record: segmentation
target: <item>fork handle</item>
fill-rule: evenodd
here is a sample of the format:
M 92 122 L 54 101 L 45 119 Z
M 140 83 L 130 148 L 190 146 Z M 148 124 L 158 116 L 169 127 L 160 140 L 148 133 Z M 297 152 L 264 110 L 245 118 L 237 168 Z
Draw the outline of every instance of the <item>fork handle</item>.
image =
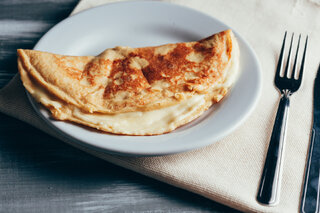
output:
M 285 134 L 286 130 L 286 126 L 290 101 L 289 98 L 291 93 L 287 92 L 284 92 L 280 100 L 276 117 L 272 133 L 268 150 L 262 175 L 260 182 L 260 185 L 257 197 L 257 201 L 263 204 L 274 205 L 278 203 L 279 197 L 280 180 L 281 170 L 282 155 L 283 151 Z

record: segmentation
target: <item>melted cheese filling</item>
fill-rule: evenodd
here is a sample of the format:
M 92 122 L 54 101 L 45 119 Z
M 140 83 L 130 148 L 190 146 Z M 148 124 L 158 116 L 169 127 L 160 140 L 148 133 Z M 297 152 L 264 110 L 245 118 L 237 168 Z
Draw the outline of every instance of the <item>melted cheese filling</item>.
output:
M 51 106 L 59 111 L 61 111 L 66 114 L 65 117 L 72 117 L 78 120 L 91 124 L 98 129 L 104 129 L 115 133 L 136 134 L 157 134 L 174 130 L 177 124 L 193 115 L 199 109 L 206 106 L 205 95 L 197 95 L 178 104 L 160 109 L 149 111 L 142 111 L 112 114 L 90 113 L 86 113 L 75 107 L 69 107 L 57 100 L 39 85 L 33 84 L 34 87 L 31 93 L 36 100 L 47 106 Z M 64 108 L 68 108 L 68 110 L 62 109 Z
M 98 126 L 103 129 L 110 129 L 116 132 L 124 132 L 128 134 L 156 134 L 164 132 L 170 131 L 176 128 L 176 124 L 192 115 L 194 113 L 201 107 L 205 105 L 204 95 L 197 95 L 176 105 L 156 110 L 148 111 L 142 111 L 132 112 L 113 114 L 90 114 L 81 112 L 79 109 L 75 109 L 72 113 L 74 117 L 87 122 L 96 124 Z
M 98 129 L 103 129 L 115 133 L 139 135 L 150 134 L 158 134 L 171 131 L 182 124 L 191 121 L 199 116 L 198 110 L 205 109 L 207 104 L 205 99 L 205 95 L 196 95 L 189 99 L 182 101 L 178 104 L 168 107 L 156 110 L 148 111 L 142 111 L 112 114 L 91 113 L 86 113 L 75 107 L 70 107 L 62 103 L 57 99 L 53 97 L 39 85 L 33 84 L 34 87 L 32 93 L 37 100 L 47 106 L 51 106 L 57 110 L 62 112 L 64 117 L 68 120 L 75 120 L 80 121 Z M 213 90 L 220 88 L 228 88 L 235 82 L 238 71 L 239 55 L 239 50 L 236 42 L 234 42 L 234 49 L 232 52 L 232 57 L 230 62 L 226 68 L 226 70 L 223 82 L 217 84 Z

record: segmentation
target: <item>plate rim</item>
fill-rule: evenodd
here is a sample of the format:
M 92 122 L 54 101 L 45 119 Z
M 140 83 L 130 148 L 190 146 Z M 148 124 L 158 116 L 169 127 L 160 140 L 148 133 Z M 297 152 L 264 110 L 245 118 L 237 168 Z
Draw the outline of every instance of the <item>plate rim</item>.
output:
M 65 132 L 60 129 L 43 114 L 40 110 L 39 104 L 34 100 L 30 94 L 26 91 L 29 100 L 33 108 L 40 117 L 58 134 L 65 138 L 69 141 L 88 148 L 108 153 L 122 155 L 147 156 L 155 156 L 179 153 L 201 148 L 202 147 L 207 146 L 216 142 L 227 136 L 244 123 L 244 122 L 252 113 L 256 107 L 260 98 L 262 89 L 262 75 L 261 66 L 257 56 L 255 52 L 249 43 L 244 39 L 231 27 L 227 25 L 218 19 L 212 16 L 192 8 L 180 5 L 167 2 L 163 2 L 147 1 L 144 0 L 140 1 L 134 1 L 114 2 L 87 9 L 70 16 L 63 20 L 58 23 L 54 26 L 42 36 L 34 47 L 37 51 L 40 45 L 41 46 L 43 41 L 45 41 L 46 37 L 52 31 L 63 24 L 63 23 L 71 20 L 75 17 L 80 16 L 84 13 L 95 10 L 98 8 L 108 7 L 115 4 L 119 5 L 134 4 L 138 3 L 139 4 L 164 4 L 170 6 L 177 7 L 184 10 L 188 10 L 202 15 L 209 19 L 211 19 L 215 22 L 232 30 L 236 36 L 248 49 L 254 59 L 256 66 L 257 66 L 256 73 L 258 77 L 257 88 L 254 94 L 254 100 L 246 107 L 247 111 L 243 112 L 241 119 L 234 123 L 230 127 L 217 137 L 204 140 L 202 140 L 202 143 L 196 143 L 191 147 L 180 147 L 180 149 L 176 149 L 163 151 L 153 151 L 153 152 L 144 150 L 136 151 L 125 150 L 121 150 L 110 147 L 101 146 L 96 144 L 89 143 L 86 141 L 80 140 Z M 131 136 L 134 137 L 142 137 L 140 136 Z M 141 136 L 144 137 L 150 137 L 148 136 Z

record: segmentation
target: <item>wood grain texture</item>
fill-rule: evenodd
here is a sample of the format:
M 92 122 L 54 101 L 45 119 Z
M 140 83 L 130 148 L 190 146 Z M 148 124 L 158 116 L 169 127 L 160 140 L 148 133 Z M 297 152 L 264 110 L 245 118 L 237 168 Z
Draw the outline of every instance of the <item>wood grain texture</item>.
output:
M 189 192 L 179 189 L 113 165 L 82 152 L 24 123 L 0 113 L 0 212 L 236 212 L 236 211 Z M 0 89 L 16 74 L 16 48 L 32 48 L 41 36 L 55 24 L 67 17 L 79 0 L 0 0 Z

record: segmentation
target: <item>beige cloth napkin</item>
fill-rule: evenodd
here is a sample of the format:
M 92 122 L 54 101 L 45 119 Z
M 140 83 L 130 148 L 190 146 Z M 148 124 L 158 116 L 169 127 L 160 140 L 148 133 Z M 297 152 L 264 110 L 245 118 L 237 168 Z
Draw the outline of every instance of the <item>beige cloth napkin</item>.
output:
M 312 87 L 316 70 L 320 60 L 320 6 L 316 0 L 271 0 L 267 1 L 255 0 L 246 1 L 242 0 L 200 0 L 196 1 L 180 0 L 170 0 L 172 2 L 199 10 L 210 15 L 214 16 L 227 24 L 240 33 L 252 46 L 256 52 L 261 63 L 263 74 L 263 88 L 262 95 L 256 109 L 243 125 L 230 135 L 217 143 L 198 150 L 180 154 L 157 157 L 123 157 L 96 152 L 74 144 L 70 144 L 115 164 L 196 193 L 213 200 L 243 211 L 262 212 L 298 212 L 307 150 L 309 142 L 312 114 Z M 276 111 L 279 98 L 279 94 L 273 85 L 273 80 L 276 63 L 283 36 L 285 30 L 310 35 L 310 43 L 307 58 L 303 83 L 299 91 L 292 96 L 285 152 L 280 204 L 274 207 L 267 207 L 258 204 L 255 199 Z M 0 90 L 0 111 L 24 121 L 64 141 L 64 139 L 52 132 L 43 121 L 39 119 L 29 104 L 18 76 L 13 79 L 4 89 Z M 72 13 L 109 2 L 113 0 L 82 0 Z

